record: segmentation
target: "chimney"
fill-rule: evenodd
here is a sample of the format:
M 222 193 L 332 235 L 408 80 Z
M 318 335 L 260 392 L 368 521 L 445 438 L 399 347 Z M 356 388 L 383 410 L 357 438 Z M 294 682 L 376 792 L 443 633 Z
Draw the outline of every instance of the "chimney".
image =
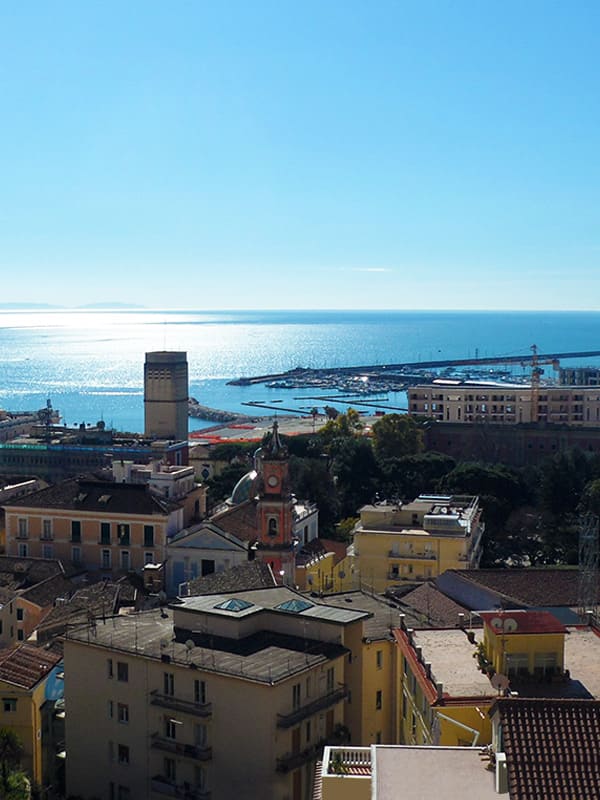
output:
M 506 757 L 505 753 L 501 752 L 496 754 L 495 791 L 499 794 L 507 794 L 508 792 L 507 768 Z
M 436 682 L 437 699 L 442 701 L 443 697 L 443 683 L 441 682 Z
M 425 669 L 426 675 L 429 680 L 431 680 L 432 676 L 432 667 L 431 662 L 425 662 Z
M 465 624 L 465 615 L 463 612 L 459 612 L 458 615 L 458 624 L 460 628 L 464 628 Z
M 420 647 L 416 647 L 415 650 L 417 658 L 419 662 L 422 662 L 422 648 Z
M 406 630 L 405 617 L 407 616 L 403 613 L 399 613 L 399 619 L 400 629 L 404 631 Z

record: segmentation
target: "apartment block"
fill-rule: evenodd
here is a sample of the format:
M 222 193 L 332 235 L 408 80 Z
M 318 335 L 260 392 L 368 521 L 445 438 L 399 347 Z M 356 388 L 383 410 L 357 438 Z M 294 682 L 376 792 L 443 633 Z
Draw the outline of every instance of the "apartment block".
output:
M 553 386 L 543 385 L 533 388 L 529 385 L 515 384 L 481 384 L 439 379 L 431 384 L 413 386 L 408 393 L 409 410 L 411 414 L 428 417 L 439 422 L 456 423 L 480 423 L 484 422 L 509 425 L 531 422 L 561 424 L 584 427 L 598 427 L 600 423 L 600 390 L 598 386 Z
M 186 495 L 178 496 L 164 491 L 159 493 L 146 483 L 122 483 L 89 479 L 72 479 L 9 502 L 3 506 L 6 517 L 6 550 L 8 555 L 49 559 L 56 558 L 84 566 L 88 569 L 110 572 L 141 571 L 147 564 L 161 564 L 165 561 L 167 540 L 202 514 L 205 492 L 204 486 L 193 487 Z M 163 474 L 167 476 L 182 469 L 166 467 Z M 193 476 L 193 468 L 183 468 L 189 470 Z
M 375 592 L 383 592 L 388 588 L 403 582 L 423 581 L 437 576 L 448 569 L 463 569 L 477 567 L 481 556 L 481 544 L 484 526 L 479 498 L 474 496 L 421 495 L 412 502 L 405 504 L 384 502 L 365 506 L 360 509 L 360 519 L 354 530 L 353 549 L 355 576 L 358 570 L 361 586 Z
M 359 652 L 368 612 L 314 603 L 290 589 L 276 586 L 269 589 L 186 598 L 166 609 L 113 618 L 68 632 L 65 642 L 67 759 L 67 793 L 108 799 L 181 797 L 196 800 L 211 798 L 306 800 L 311 796 L 315 763 L 324 745 L 346 740 L 347 667 L 351 652 Z

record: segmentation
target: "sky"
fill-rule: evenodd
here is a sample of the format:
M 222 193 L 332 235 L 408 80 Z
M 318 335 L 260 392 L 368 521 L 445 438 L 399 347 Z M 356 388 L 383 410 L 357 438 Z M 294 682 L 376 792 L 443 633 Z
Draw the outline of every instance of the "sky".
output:
M 146 0 L 70 2 L 3 3 L 0 14 L 0 304 L 27 302 L 73 306 L 114 301 L 154 308 L 251 309 L 323 308 L 358 309 L 596 309 L 600 307 L 600 72 L 597 53 L 600 3 L 514 2 L 303 0 L 220 2 Z

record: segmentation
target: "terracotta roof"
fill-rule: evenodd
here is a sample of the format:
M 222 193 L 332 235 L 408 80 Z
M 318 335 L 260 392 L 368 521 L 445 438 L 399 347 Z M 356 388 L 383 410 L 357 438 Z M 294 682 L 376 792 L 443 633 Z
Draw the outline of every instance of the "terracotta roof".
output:
M 44 641 L 52 637 L 63 633 L 68 625 L 87 623 L 93 618 L 111 617 L 116 612 L 122 599 L 121 592 L 122 585 L 127 592 L 127 585 L 120 582 L 116 583 L 107 580 L 103 580 L 79 589 L 70 596 L 65 597 L 65 602 L 58 603 L 50 610 L 38 627 L 37 631 L 38 641 Z
M 448 570 L 445 574 L 452 573 L 458 578 L 485 587 L 519 606 L 577 606 L 579 602 L 579 570 L 575 568 L 506 568 L 502 569 Z M 600 581 L 596 581 L 598 602 L 600 602 Z
M 420 624 L 432 627 L 453 627 L 459 624 L 459 613 L 465 614 L 465 619 L 469 621 L 469 610 L 445 595 L 432 583 L 426 582 L 395 600 L 401 607 L 419 619 Z
M 546 611 L 511 610 L 504 612 L 481 612 L 480 615 L 485 625 L 495 632 L 501 632 L 505 635 L 512 635 L 536 633 L 566 633 L 567 629 L 554 615 Z
M 68 597 L 77 590 L 77 585 L 62 574 L 58 574 L 38 583 L 21 593 L 20 597 L 29 602 L 43 608 L 54 604 L 56 597 Z
M 600 702 L 593 700 L 564 700 L 501 698 L 490 709 L 490 715 L 500 713 L 507 767 L 510 800 L 591 800 L 600 796 Z
M 48 509 L 117 514 L 168 514 L 171 509 L 179 507 L 179 504 L 166 501 L 154 495 L 146 484 L 117 483 L 117 482 L 82 479 L 70 479 L 15 500 L 7 501 L 4 505 L 7 509 L 15 507 Z
M 26 689 L 31 689 L 48 674 L 51 669 L 61 660 L 61 654 L 29 644 L 24 644 L 7 652 L 3 652 L 0 656 L 0 681 L 5 681 Z
M 186 584 L 187 596 L 196 596 L 264 588 L 277 585 L 270 567 L 264 562 L 255 560 L 238 565 L 219 573 L 215 573 L 190 581 Z
M 256 539 L 258 535 L 258 524 L 256 504 L 254 500 L 249 500 L 211 517 L 209 521 L 224 531 L 232 534 L 245 541 L 250 541 Z

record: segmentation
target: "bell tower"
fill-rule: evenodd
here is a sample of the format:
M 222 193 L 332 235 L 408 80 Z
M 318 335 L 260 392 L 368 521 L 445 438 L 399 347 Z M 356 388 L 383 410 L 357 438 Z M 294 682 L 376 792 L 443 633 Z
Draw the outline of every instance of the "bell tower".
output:
M 294 552 L 293 531 L 293 514 L 294 502 L 290 491 L 289 474 L 289 457 L 287 449 L 280 440 L 277 420 L 274 420 L 272 431 L 262 447 L 262 476 L 260 497 L 257 508 L 261 556 L 264 561 L 271 563 L 274 572 L 293 581 Z

